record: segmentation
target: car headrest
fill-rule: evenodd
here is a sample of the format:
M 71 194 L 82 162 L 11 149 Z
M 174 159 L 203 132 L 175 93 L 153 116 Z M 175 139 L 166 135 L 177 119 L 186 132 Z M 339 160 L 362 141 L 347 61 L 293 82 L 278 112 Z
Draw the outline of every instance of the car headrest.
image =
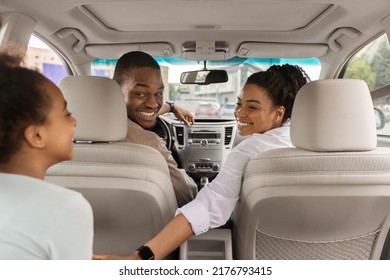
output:
M 311 82 L 303 86 L 297 94 L 293 108 L 291 119 L 291 138 L 292 142 L 296 147 L 307 150 L 336 152 L 341 151 L 366 151 L 375 149 L 377 143 L 375 118 L 372 101 L 368 87 L 364 81 L 352 79 L 348 80 L 340 79 L 332 80 L 320 80 Z
M 77 120 L 77 126 L 75 130 L 74 141 L 80 141 L 105 142 L 119 141 L 125 139 L 127 132 L 127 115 L 125 101 L 120 86 L 114 80 L 105 77 L 85 76 L 67 76 L 58 84 L 68 104 L 69 110 Z

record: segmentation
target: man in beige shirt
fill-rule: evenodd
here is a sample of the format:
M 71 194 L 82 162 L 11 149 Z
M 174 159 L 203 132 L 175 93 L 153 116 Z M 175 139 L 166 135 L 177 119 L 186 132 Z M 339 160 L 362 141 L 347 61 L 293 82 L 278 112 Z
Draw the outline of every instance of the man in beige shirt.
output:
M 173 112 L 177 117 L 188 125 L 194 121 L 191 113 L 183 108 L 171 105 L 163 102 L 163 94 L 164 86 L 159 65 L 154 58 L 144 52 L 134 51 L 125 54 L 119 58 L 115 68 L 113 79 L 116 80 L 121 87 L 124 95 L 127 109 L 128 121 L 128 132 L 126 141 L 149 146 L 158 150 L 165 158 L 169 168 L 172 183 L 175 190 L 178 206 L 180 207 L 193 199 L 197 189 L 196 183 L 186 173 L 183 169 L 179 169 L 171 153 L 166 147 L 164 142 L 154 131 L 158 116 L 167 112 Z

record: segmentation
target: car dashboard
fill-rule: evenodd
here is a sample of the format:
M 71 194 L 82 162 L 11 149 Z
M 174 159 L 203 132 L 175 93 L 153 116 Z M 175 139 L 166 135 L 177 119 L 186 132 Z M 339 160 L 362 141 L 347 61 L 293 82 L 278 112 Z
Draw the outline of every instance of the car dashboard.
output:
M 169 125 L 174 141 L 172 148 L 172 152 L 180 167 L 184 169 L 197 183 L 210 181 L 215 178 L 228 155 L 234 146 L 237 132 L 236 121 L 229 119 L 197 119 L 193 125 L 188 126 L 177 120 L 170 120 Z

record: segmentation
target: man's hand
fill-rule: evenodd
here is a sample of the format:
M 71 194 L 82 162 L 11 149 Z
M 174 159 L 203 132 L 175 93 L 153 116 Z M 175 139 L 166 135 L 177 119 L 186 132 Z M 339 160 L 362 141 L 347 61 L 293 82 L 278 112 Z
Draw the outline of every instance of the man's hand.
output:
M 181 121 L 182 121 L 188 126 L 189 126 L 195 122 L 194 116 L 193 116 L 191 112 L 184 108 L 176 104 L 175 105 L 174 113 L 176 117 L 177 118 Z
M 185 125 L 189 126 L 195 122 L 195 119 L 191 112 L 184 108 L 176 104 L 174 106 L 174 112 L 173 112 L 176 118 L 185 123 Z M 158 113 L 159 116 L 164 114 L 170 112 L 170 105 L 166 103 L 164 103 L 160 109 Z

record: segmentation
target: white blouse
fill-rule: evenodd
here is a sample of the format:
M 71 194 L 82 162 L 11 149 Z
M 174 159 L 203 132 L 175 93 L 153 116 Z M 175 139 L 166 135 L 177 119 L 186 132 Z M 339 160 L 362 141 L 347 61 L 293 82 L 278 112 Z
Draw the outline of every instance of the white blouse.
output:
M 290 127 L 288 123 L 281 127 L 270 130 L 262 134 L 257 133 L 252 135 L 233 148 L 229 154 L 217 177 L 201 190 L 198 194 L 195 199 L 177 210 L 176 214 L 182 213 L 191 225 L 193 232 L 198 235 L 207 231 L 211 228 L 215 228 L 225 224 L 230 217 L 239 198 L 241 188 L 243 172 L 249 160 L 255 155 L 265 151 L 280 148 L 293 147 L 290 138 Z

